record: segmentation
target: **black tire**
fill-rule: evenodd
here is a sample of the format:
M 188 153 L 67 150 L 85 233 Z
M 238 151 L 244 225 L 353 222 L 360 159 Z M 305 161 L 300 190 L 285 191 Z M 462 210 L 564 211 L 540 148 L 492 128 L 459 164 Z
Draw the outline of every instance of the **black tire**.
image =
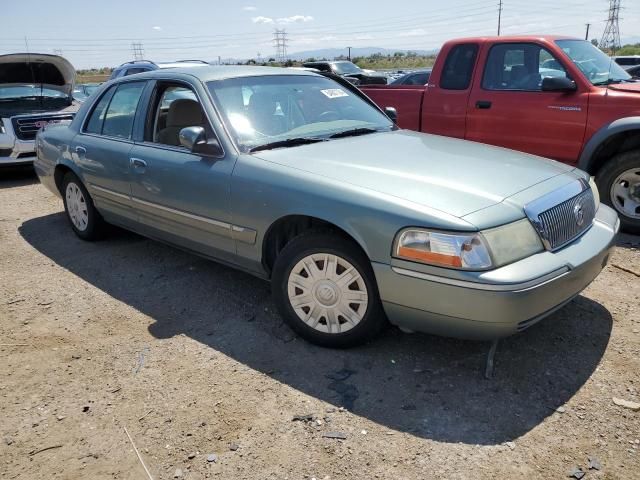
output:
M 615 209 L 619 216 L 622 230 L 628 233 L 640 234 L 640 212 L 638 212 L 638 218 L 633 218 L 624 213 L 613 198 L 611 191 L 615 181 L 623 172 L 633 169 L 637 169 L 640 181 L 640 150 L 632 150 L 615 156 L 604 164 L 602 168 L 596 173 L 596 181 L 602 202 L 610 206 Z
M 272 294 L 279 312 L 290 327 L 305 340 L 320 346 L 334 348 L 347 348 L 365 343 L 377 336 L 387 324 L 370 261 L 357 245 L 338 233 L 323 231 L 308 231 L 290 241 L 280 253 L 275 262 L 272 278 Z M 289 299 L 288 288 L 289 277 L 294 267 L 304 258 L 310 255 L 319 253 L 335 255 L 355 267 L 366 287 L 367 297 L 365 313 L 357 324 L 348 330 L 340 333 L 329 333 L 320 331 L 312 327 L 299 317 Z M 348 323 L 337 312 L 336 317 L 341 325 Z M 328 320 L 325 316 L 325 326 Z
M 62 194 L 66 216 L 68 221 L 76 235 L 80 238 L 87 241 L 94 241 L 102 238 L 105 230 L 105 222 L 99 212 L 96 210 L 90 195 L 80 179 L 73 172 L 68 172 L 63 178 L 61 194 Z M 86 227 L 82 228 L 78 228 L 72 219 L 72 215 L 67 199 L 67 191 L 71 184 L 71 189 L 76 188 L 81 192 L 84 201 L 84 205 L 87 215 Z

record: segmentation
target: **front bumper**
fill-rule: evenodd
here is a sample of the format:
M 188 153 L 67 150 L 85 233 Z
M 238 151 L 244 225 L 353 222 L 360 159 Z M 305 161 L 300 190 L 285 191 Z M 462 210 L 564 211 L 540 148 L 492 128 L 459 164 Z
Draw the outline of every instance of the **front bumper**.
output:
M 31 140 L 27 140 L 25 141 L 17 139 L 7 134 L 0 134 L 0 167 L 5 166 L 25 164 L 32 164 L 36 157 L 35 148 L 35 141 Z
M 566 304 L 591 283 L 605 266 L 616 234 L 619 228 L 619 221 L 615 212 L 605 205 L 601 205 L 593 225 L 585 234 L 560 250 L 553 252 L 546 251 L 483 275 L 478 275 L 477 281 L 463 280 L 429 274 L 394 265 L 374 263 L 373 266 L 385 311 L 391 323 L 410 330 L 469 339 L 488 340 L 507 336 L 522 331 Z M 535 278 L 531 278 L 531 271 L 543 265 L 547 271 L 536 273 Z

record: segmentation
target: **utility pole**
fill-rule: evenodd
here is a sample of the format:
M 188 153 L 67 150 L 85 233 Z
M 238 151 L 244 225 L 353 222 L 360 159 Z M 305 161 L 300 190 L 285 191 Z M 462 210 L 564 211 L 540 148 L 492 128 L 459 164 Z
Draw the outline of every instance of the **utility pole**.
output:
M 621 0 L 610 0 L 610 3 L 608 17 L 604 32 L 598 47 L 604 50 L 609 50 L 613 53 L 615 53 L 616 49 L 620 47 L 619 16 L 621 5 Z
M 145 57 L 144 56 L 143 44 L 139 42 L 135 42 L 131 44 L 132 48 L 132 52 L 134 57 L 134 60 L 139 61 L 137 60 L 141 60 Z
M 282 30 L 276 29 L 274 33 L 273 43 L 276 48 L 276 61 L 281 63 L 285 63 L 287 59 L 287 43 L 288 41 L 286 32 L 283 28 Z
M 588 23 L 587 22 L 586 27 L 585 40 L 588 40 L 590 27 L 590 25 L 592 24 Z
M 348 49 L 348 60 L 351 61 L 351 48 L 353 47 L 347 47 Z
M 498 19 L 498 25 L 497 32 L 497 36 L 500 36 L 501 28 L 501 15 L 503 7 L 503 0 L 499 0 Z

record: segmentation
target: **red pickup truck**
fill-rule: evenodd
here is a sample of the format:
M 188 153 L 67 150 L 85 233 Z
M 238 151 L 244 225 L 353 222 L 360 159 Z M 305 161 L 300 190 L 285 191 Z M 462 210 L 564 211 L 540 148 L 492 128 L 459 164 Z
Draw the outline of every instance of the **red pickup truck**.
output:
M 447 42 L 440 51 L 426 86 L 367 86 L 360 89 L 382 108 L 393 107 L 397 112 L 397 122 L 400 127 L 430 133 L 462 138 L 518 150 L 572 164 L 594 175 L 603 201 L 616 209 L 627 232 L 640 233 L 640 82 L 635 81 L 609 57 L 586 41 L 571 38 L 550 36 L 510 36 L 461 39 Z

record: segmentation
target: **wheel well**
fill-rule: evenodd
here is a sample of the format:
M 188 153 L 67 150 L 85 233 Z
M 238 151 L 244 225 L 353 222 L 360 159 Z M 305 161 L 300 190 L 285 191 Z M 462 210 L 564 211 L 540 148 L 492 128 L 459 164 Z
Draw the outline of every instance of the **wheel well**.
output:
M 62 189 L 63 185 L 62 184 L 64 177 L 67 173 L 72 171 L 68 166 L 64 165 L 56 165 L 54 173 L 54 178 L 55 184 L 59 192 L 62 194 Z
M 640 148 L 640 129 L 635 129 L 622 132 L 615 134 L 608 138 L 599 145 L 594 152 L 589 163 L 587 170 L 591 175 L 595 175 L 607 161 L 614 156 L 635 149 Z
M 279 219 L 270 226 L 263 240 L 263 253 L 262 258 L 263 264 L 267 272 L 271 273 L 273 266 L 278 255 L 287 244 L 294 238 L 304 232 L 310 230 L 318 230 L 331 231 L 351 241 L 362 250 L 361 246 L 354 238 L 341 228 L 327 221 L 314 217 L 302 215 L 291 215 Z

